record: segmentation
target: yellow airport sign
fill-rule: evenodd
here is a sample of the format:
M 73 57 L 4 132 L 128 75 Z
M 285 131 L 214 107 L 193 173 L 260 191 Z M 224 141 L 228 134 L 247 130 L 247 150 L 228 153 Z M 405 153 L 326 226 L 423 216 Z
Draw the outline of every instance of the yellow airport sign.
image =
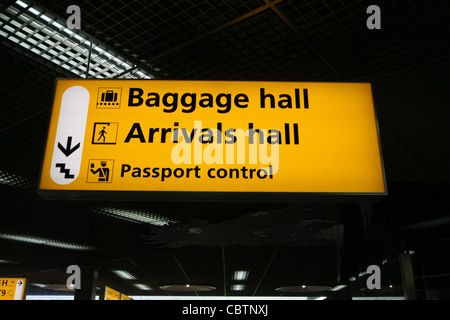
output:
M 121 294 L 121 300 L 131 300 L 131 298 L 123 294 Z
M 109 287 L 105 286 L 104 299 L 105 300 L 121 300 L 121 293 Z
M 231 81 L 109 80 L 58 79 L 55 86 L 53 106 L 38 191 L 46 198 L 93 198 L 200 199 L 204 200 L 227 199 L 292 200 L 310 198 L 338 198 L 366 196 L 371 199 L 387 194 L 377 122 L 370 83 L 265 82 Z
M 107 286 L 105 286 L 104 291 L 104 300 L 131 300 L 131 298 Z
M 25 295 L 26 279 L 22 278 L 0 278 L 0 300 L 24 300 Z

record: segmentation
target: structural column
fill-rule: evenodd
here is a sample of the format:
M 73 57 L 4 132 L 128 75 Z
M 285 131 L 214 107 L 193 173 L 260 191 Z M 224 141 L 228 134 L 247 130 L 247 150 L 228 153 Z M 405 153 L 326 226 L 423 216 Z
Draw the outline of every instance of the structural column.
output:
M 80 266 L 81 274 L 81 289 L 75 289 L 75 295 L 74 300 L 95 300 L 98 277 L 98 269 L 94 266 Z
M 414 275 L 412 266 L 411 257 L 408 253 L 401 253 L 399 256 L 399 262 L 401 273 L 402 280 L 402 284 L 404 295 L 405 300 L 415 300 L 417 299 L 414 280 Z
M 440 300 L 439 295 L 439 291 L 438 289 L 430 288 L 426 287 L 426 299 L 429 300 Z

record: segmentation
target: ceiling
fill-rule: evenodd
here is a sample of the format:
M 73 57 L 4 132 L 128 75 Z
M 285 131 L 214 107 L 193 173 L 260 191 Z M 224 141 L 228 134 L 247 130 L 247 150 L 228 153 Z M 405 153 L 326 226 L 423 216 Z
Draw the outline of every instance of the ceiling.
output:
M 79 201 L 45 200 L 37 194 L 36 189 L 46 139 L 55 77 L 75 77 L 72 73 L 17 45 L 5 37 L 0 37 L 0 94 L 2 100 L 0 122 L 0 211 L 0 276 L 26 276 L 33 284 L 66 284 L 66 267 L 73 264 L 98 266 L 100 285 L 109 285 L 128 295 L 173 296 L 288 296 L 323 295 L 338 299 L 345 297 L 344 291 L 312 293 L 305 289 L 298 292 L 282 292 L 276 288 L 305 284 L 335 287 L 354 275 L 358 280 L 350 283 L 353 296 L 402 295 L 398 253 L 411 251 L 418 297 L 425 298 L 425 288 L 438 288 L 441 298 L 449 298 L 450 278 L 450 214 L 448 202 L 450 175 L 450 112 L 447 74 L 450 69 L 448 38 L 450 7 L 447 1 L 287 1 L 242 0 L 162 1 L 69 1 L 43 0 L 30 2 L 65 22 L 67 6 L 77 4 L 81 9 L 81 33 L 139 66 L 156 79 L 216 80 L 372 82 L 377 111 L 389 196 L 376 204 L 297 203 L 169 202 Z M 172 221 L 166 226 L 139 224 L 102 214 L 105 207 L 148 212 Z M 393 285 L 390 289 L 367 292 L 364 277 L 356 276 L 372 264 L 382 266 L 382 288 Z M 381 7 L 381 30 L 368 30 L 366 8 L 373 3 Z M 214 286 L 216 290 L 178 292 L 161 290 L 160 286 L 185 284 Z M 123 280 L 110 271 L 121 269 L 132 273 L 137 280 Z M 247 281 L 233 281 L 235 270 L 249 270 Z M 58 293 L 38 286 L 29 286 L 29 293 Z M 145 283 L 153 290 L 141 291 L 133 283 Z M 15 1 L 2 1 L 0 12 L 4 12 Z M 244 291 L 232 291 L 232 284 L 245 284 Z M 11 235 L 33 238 L 36 243 L 29 243 Z M 66 247 L 54 246 L 49 239 L 66 243 Z

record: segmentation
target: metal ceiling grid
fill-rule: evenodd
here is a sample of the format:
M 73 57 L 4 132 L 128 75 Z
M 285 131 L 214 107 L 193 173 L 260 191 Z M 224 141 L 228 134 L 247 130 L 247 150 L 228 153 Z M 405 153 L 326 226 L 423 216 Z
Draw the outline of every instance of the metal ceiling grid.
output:
M 389 8 L 388 13 L 400 17 L 396 19 L 388 19 L 390 23 L 405 20 L 406 22 L 384 28 L 379 38 L 370 38 L 372 41 L 363 42 L 367 51 L 366 61 L 360 65 L 366 74 L 364 78 L 370 79 L 373 83 L 387 171 L 390 182 L 407 181 L 414 182 L 423 181 L 432 182 L 449 180 L 447 167 L 437 169 L 436 164 L 449 161 L 448 148 L 438 148 L 436 136 L 437 132 L 443 137 L 449 137 L 448 120 L 444 117 L 446 105 L 444 101 L 448 100 L 448 91 L 442 79 L 443 64 L 449 51 L 441 15 L 448 14 L 448 5 L 443 2 L 433 2 L 433 7 L 422 1 L 419 8 L 417 2 L 405 8 Z
M 295 40 L 295 34 L 286 26 L 280 23 L 279 18 L 270 10 L 266 10 L 221 32 L 218 36 L 218 41 L 213 38 L 213 42 L 220 46 L 216 55 L 221 60 L 229 60 L 229 65 L 222 70 L 228 70 L 229 76 L 225 72 L 223 76 L 225 79 L 234 73 L 239 75 L 239 79 L 287 80 L 310 79 L 312 74 L 318 75 L 323 74 L 324 70 L 320 70 L 316 65 L 312 66 L 310 62 L 314 59 L 303 45 Z M 211 72 L 222 73 L 221 66 L 219 61 L 214 61 L 216 67 Z M 220 57 L 220 53 L 225 53 L 224 57 Z M 240 69 L 243 74 L 240 76 Z
M 336 260 L 336 247 L 318 246 L 276 246 L 270 252 L 270 259 L 264 266 L 264 272 L 258 280 L 258 285 L 253 290 L 253 295 L 258 296 L 289 295 L 296 295 L 291 293 L 285 293 L 276 291 L 277 288 L 289 286 L 314 285 L 312 286 L 320 285 L 332 287 L 337 283 L 338 276 Z M 284 262 L 289 261 L 289 263 Z
M 0 140 L 3 152 L 0 157 L 0 162 L 3 170 L 37 183 L 42 154 L 45 143 L 53 93 L 53 84 L 55 78 L 62 75 L 51 69 L 47 69 L 37 62 L 21 55 L 1 44 L 1 49 L 6 63 L 1 64 L 0 71 L 2 75 L 14 75 L 14 77 L 8 77 L 2 76 L 0 82 L 0 91 L 3 99 L 1 110 L 2 115 L 1 119 Z M 43 88 L 42 83 L 47 83 Z
M 258 2 L 243 3 L 236 6 L 231 3 L 222 3 L 219 7 L 206 1 L 193 3 L 188 1 L 179 2 L 173 1 L 157 1 L 145 2 L 139 1 L 99 3 L 85 1 L 81 6 L 86 13 L 83 20 L 85 24 L 87 32 L 95 35 L 107 44 L 119 51 L 127 52 L 144 62 L 154 63 L 159 68 L 157 56 L 161 55 L 182 43 L 188 42 L 202 33 L 218 26 L 239 15 L 239 12 L 250 10 L 258 5 Z M 114 32 L 114 39 L 109 36 L 110 32 Z M 60 10 L 65 7 L 59 6 Z
M 267 280 L 266 276 L 268 270 L 273 262 L 278 250 L 278 246 L 272 246 L 257 247 L 245 246 L 235 246 L 223 249 L 224 251 L 224 271 L 224 282 L 226 285 L 227 295 L 240 296 L 263 296 L 265 290 L 261 290 L 263 282 L 265 284 Z M 249 271 L 246 280 L 234 280 L 234 271 Z M 233 285 L 241 285 L 242 290 L 233 290 Z M 272 288 L 271 293 L 272 295 L 276 295 L 275 288 Z
M 224 253 L 226 258 L 225 248 L 217 247 L 211 247 L 209 248 L 189 248 L 172 252 L 172 257 L 175 263 L 184 275 L 184 280 L 176 284 L 172 279 L 172 283 L 168 278 L 167 282 L 160 285 L 168 285 L 172 284 L 177 285 L 183 285 L 187 284 L 196 285 L 202 285 L 215 287 L 215 290 L 200 292 L 197 295 L 206 296 L 217 296 L 224 295 L 228 292 L 230 292 L 226 285 L 224 271 Z M 191 295 L 196 295 L 194 291 Z
M 413 182 L 442 182 L 449 181 L 448 167 L 441 164 L 450 161 L 448 148 L 443 148 L 439 145 L 450 136 L 447 117 L 442 117 L 446 112 L 446 100 L 450 98 L 448 93 L 445 89 L 445 85 L 439 77 L 428 76 L 419 69 L 404 76 L 413 78 L 420 77 L 415 83 L 405 83 L 395 75 L 389 84 L 382 84 L 378 82 L 374 87 L 376 105 L 384 108 L 378 108 L 378 115 L 387 171 L 390 182 L 408 181 Z M 387 93 L 383 95 L 376 94 L 382 90 Z M 425 84 L 422 79 L 430 79 Z
M 1 111 L 2 115 L 0 120 L 1 126 L 0 130 L 4 131 L 23 120 L 46 112 L 47 120 L 51 105 L 48 104 L 45 109 L 45 103 L 51 103 L 53 92 L 52 86 L 54 82 L 55 77 L 61 76 L 59 73 L 51 69 L 47 69 L 46 72 L 42 72 L 42 65 L 23 56 L 3 45 L 0 45 L 2 51 L 3 59 L 7 62 L 1 64 L 0 71 L 2 75 L 9 75 L 15 72 L 14 77 L 4 76 L 0 77 L 0 92 L 3 98 Z M 48 90 L 42 90 L 42 83 L 49 83 Z M 42 107 L 35 105 L 36 101 L 42 101 Z M 30 95 L 31 91 L 34 95 Z
M 364 14 L 367 6 L 362 5 L 360 1 L 354 1 L 345 4 L 341 1 L 326 1 L 320 0 L 318 1 L 310 1 L 306 2 L 300 1 L 284 1 L 276 5 L 282 14 L 294 26 L 303 34 L 308 32 L 308 41 L 320 43 L 322 49 L 327 47 L 327 44 L 332 43 L 338 39 L 341 34 L 342 30 L 346 29 L 346 35 L 350 35 L 354 32 L 364 30 L 366 15 Z M 359 12 L 359 14 L 355 16 L 355 12 Z M 328 41 L 317 41 L 323 39 Z
M 153 295 L 219 296 L 266 296 L 293 295 L 288 293 L 276 292 L 277 288 L 288 285 L 300 285 L 306 283 L 314 285 L 323 285 L 332 287 L 337 284 L 338 270 L 332 267 L 336 261 L 336 247 L 272 246 L 261 247 L 241 246 L 234 246 L 230 247 L 192 248 L 177 250 L 170 253 L 157 253 L 147 256 L 131 258 L 104 263 L 106 270 L 126 270 L 135 276 L 140 280 L 132 280 L 122 283 L 124 289 L 133 294 L 133 285 L 137 282 L 148 284 L 153 290 L 147 293 Z M 159 290 L 159 286 L 174 285 L 186 285 L 186 284 L 215 286 L 215 290 L 201 292 L 181 291 L 183 292 Z M 235 271 L 248 271 L 247 279 L 242 280 L 233 279 Z M 243 285 L 240 289 L 236 289 L 233 285 Z M 315 276 L 319 269 L 321 273 L 320 277 Z
M 152 255 L 149 257 L 142 257 L 132 258 L 133 263 L 137 265 L 140 269 L 145 271 L 149 278 L 153 280 L 153 284 L 152 282 L 151 285 L 156 286 L 155 290 L 159 289 L 160 286 L 169 285 L 181 285 L 185 284 L 189 281 L 185 273 L 176 260 L 176 252 L 174 253 L 165 253 Z M 158 293 L 161 295 L 161 292 Z
M 104 78 L 116 78 L 121 77 L 150 79 L 154 75 L 141 68 L 140 63 L 133 61 L 133 58 L 127 59 L 112 50 L 91 35 L 87 34 L 82 30 L 75 32 L 65 26 L 65 21 L 47 10 L 42 8 L 38 5 L 20 0 L 5 9 L 0 16 L 1 24 L 0 34 L 9 40 L 6 44 L 11 45 L 11 41 L 20 45 L 19 49 L 26 49 L 71 72 L 72 76 Z
M 160 61 L 160 66 L 169 73 L 171 78 L 179 78 L 186 77 L 190 79 L 258 80 L 279 80 L 302 79 L 307 78 L 309 74 L 324 74 L 325 70 L 317 70 L 316 65 L 312 66 L 308 58 L 315 59 L 311 56 L 298 58 L 298 54 L 306 51 L 297 44 L 290 45 L 293 34 L 286 26 L 278 23 L 277 17 L 269 10 L 265 10 L 243 21 L 195 43 L 188 48 L 175 52 L 165 61 Z M 287 57 L 292 51 L 297 56 Z M 271 24 L 276 25 L 276 28 L 272 27 Z M 280 54 L 284 58 L 280 60 Z

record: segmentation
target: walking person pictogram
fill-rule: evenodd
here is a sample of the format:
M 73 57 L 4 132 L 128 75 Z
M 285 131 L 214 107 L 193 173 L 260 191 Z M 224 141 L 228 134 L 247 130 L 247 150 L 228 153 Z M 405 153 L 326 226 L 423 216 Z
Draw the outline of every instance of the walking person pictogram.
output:
M 115 145 L 117 141 L 118 127 L 118 122 L 94 122 L 93 125 L 92 144 L 99 145 Z
M 106 130 L 105 132 L 105 127 L 103 127 L 103 128 L 99 133 L 100 135 L 98 139 L 96 140 L 99 141 L 103 138 L 103 142 L 105 142 L 106 139 L 105 134 L 107 134 Z

